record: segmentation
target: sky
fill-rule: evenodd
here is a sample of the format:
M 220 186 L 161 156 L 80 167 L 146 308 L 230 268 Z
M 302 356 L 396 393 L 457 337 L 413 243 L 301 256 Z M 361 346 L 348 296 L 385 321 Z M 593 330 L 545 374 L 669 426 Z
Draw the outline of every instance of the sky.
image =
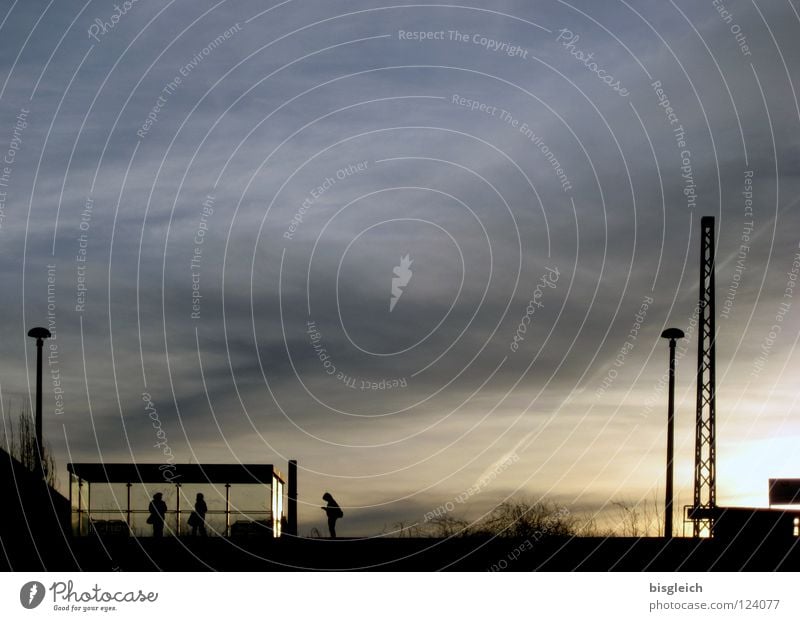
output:
M 288 0 L 281 2 L 138 1 L 69 3 L 3 0 L 0 7 L 0 277 L 3 295 L 0 329 L 0 398 L 5 422 L 29 406 L 35 379 L 35 348 L 26 330 L 42 324 L 55 334 L 45 345 L 44 410 L 45 436 L 55 454 L 64 490 L 67 461 L 272 463 L 285 472 L 288 459 L 300 462 L 300 533 L 323 527 L 321 495 L 329 490 L 345 510 L 339 535 L 394 533 L 402 525 L 425 524 L 433 511 L 473 522 L 510 497 L 549 500 L 600 523 L 614 523 L 615 502 L 660 503 L 664 487 L 667 346 L 660 333 L 671 326 L 688 333 L 678 346 L 676 401 L 676 507 L 692 499 L 700 217 L 714 215 L 716 232 L 718 503 L 727 506 L 767 506 L 767 478 L 800 476 L 798 405 L 795 392 L 800 311 L 793 289 L 800 270 L 800 141 L 798 6 L 789 0 L 432 3 Z

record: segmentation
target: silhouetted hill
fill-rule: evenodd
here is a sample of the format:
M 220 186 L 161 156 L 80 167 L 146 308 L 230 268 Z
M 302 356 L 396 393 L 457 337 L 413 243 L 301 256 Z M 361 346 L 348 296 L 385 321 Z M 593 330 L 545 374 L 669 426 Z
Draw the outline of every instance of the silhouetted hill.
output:
M 0 448 L 0 497 L 2 501 L 0 512 L 0 566 L 5 570 L 23 570 L 27 571 L 44 569 L 51 570 L 73 567 L 75 562 L 70 551 L 69 522 L 69 500 L 46 484 L 7 452 Z

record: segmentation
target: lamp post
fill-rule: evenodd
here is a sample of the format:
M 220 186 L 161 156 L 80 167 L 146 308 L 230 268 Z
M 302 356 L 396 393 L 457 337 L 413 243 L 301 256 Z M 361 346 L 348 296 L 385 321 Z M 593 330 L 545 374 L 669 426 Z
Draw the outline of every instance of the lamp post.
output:
M 36 472 L 42 475 L 44 480 L 45 476 L 42 457 L 43 457 L 42 409 L 42 349 L 44 339 L 51 337 L 51 333 L 46 328 L 40 327 L 35 327 L 28 332 L 28 336 L 36 339 L 37 355 L 36 401 L 35 420 L 35 426 Z
M 667 448 L 666 484 L 665 499 L 665 517 L 664 536 L 668 539 L 673 538 L 673 466 L 674 444 L 674 400 L 675 378 L 675 356 L 676 340 L 685 337 L 684 332 L 676 328 L 670 328 L 662 332 L 661 337 L 669 340 L 669 378 L 668 401 Z
M 297 460 L 289 460 L 288 465 L 288 505 L 287 528 L 287 534 L 296 537 L 298 534 L 297 509 L 297 501 L 298 497 L 297 490 L 298 485 L 297 476 Z

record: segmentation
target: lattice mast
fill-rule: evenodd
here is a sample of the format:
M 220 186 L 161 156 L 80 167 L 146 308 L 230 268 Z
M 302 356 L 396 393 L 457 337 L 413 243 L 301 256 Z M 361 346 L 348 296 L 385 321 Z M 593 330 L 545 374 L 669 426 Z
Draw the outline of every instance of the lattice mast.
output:
M 714 253 L 715 249 L 714 217 L 706 216 L 701 219 L 700 277 L 699 298 L 699 323 L 697 381 L 694 487 L 694 509 L 696 515 L 693 521 L 693 537 L 713 536 L 713 520 L 712 513 L 716 506 L 716 436 L 715 403 L 715 281 Z

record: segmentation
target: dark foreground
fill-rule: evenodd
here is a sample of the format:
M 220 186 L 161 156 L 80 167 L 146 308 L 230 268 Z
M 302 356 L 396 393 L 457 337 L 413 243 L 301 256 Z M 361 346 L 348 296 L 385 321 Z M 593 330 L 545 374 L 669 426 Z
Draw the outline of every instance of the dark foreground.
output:
M 55 491 L 30 479 L 31 474 L 0 453 L 0 464 L 11 464 L 13 471 L 0 478 L 0 489 L 10 501 L 0 514 L 0 570 L 31 571 L 210 571 L 363 570 L 431 571 L 436 570 L 485 571 L 800 571 L 800 539 L 793 535 L 796 513 L 743 509 L 727 509 L 715 517 L 716 532 L 725 534 L 711 539 L 678 538 L 668 541 L 658 538 L 564 538 L 533 536 L 526 538 L 383 538 L 334 540 L 284 537 L 278 540 L 250 534 L 232 538 L 135 538 L 122 534 L 73 538 L 70 534 L 70 502 Z
M 4 537 L 0 564 L 5 570 L 92 571 L 279 571 L 303 569 L 319 570 L 480 571 L 800 571 L 800 546 L 797 539 L 781 545 L 736 541 L 676 539 L 668 543 L 658 538 L 584 538 L 525 540 L 505 539 L 390 539 L 386 538 L 329 540 L 319 539 L 228 539 L 222 538 L 194 539 L 108 538 L 102 541 L 94 537 L 67 540 L 63 537 L 39 542 L 34 547 L 22 537 L 13 542 Z

